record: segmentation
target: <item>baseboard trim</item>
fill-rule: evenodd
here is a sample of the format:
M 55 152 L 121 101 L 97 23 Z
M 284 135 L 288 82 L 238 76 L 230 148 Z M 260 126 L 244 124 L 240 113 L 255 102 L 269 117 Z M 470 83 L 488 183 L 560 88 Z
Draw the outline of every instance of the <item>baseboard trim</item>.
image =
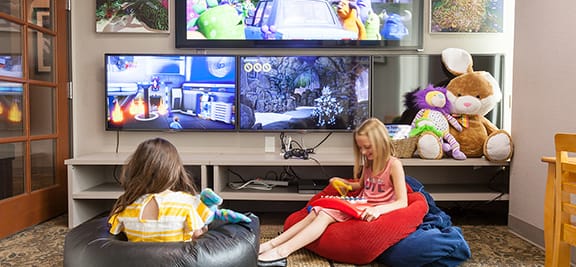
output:
M 511 232 L 528 242 L 544 250 L 544 236 L 543 229 L 538 228 L 518 218 L 508 214 L 508 226 Z
M 508 219 L 508 226 L 511 232 L 516 235 L 520 238 L 544 250 L 544 231 L 513 216 L 509 214 Z M 576 248 L 571 248 L 571 262 L 570 266 L 576 266 Z

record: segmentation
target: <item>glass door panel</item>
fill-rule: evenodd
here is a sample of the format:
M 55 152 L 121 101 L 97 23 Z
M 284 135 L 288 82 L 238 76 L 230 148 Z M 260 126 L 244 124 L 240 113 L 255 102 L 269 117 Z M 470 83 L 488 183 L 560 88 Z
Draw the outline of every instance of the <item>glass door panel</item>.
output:
M 23 85 L 18 83 L 4 82 L 0 82 L 0 139 L 4 137 L 15 137 L 24 135 L 24 121 L 23 119 L 24 115 Z
M 22 26 L 12 22 L 0 18 L 0 76 L 4 76 L 20 78 L 23 78 L 22 65 L 22 56 L 23 52 L 22 37 Z
M 21 0 L 1 0 L 0 3 L 0 12 L 3 13 L 19 18 L 21 18 Z
M 48 29 L 52 29 L 52 22 L 53 18 L 52 7 L 52 1 L 48 0 L 34 0 L 29 2 L 29 7 L 28 22 L 39 26 Z
M 47 140 L 31 141 L 31 186 L 33 191 L 51 186 L 56 184 L 54 163 L 55 163 L 55 141 L 51 139 Z
M 6 143 L 4 144 L 0 144 L 0 199 L 3 199 L 22 194 L 25 192 L 25 178 L 24 159 L 25 143 Z
M 54 57 L 53 44 L 54 38 L 49 34 L 31 28 L 28 35 L 29 45 L 28 53 L 29 71 L 29 78 L 33 80 L 52 82 L 54 81 L 53 68 Z
M 30 135 L 46 135 L 55 133 L 55 107 L 56 99 L 55 88 L 31 85 L 29 89 L 30 117 Z

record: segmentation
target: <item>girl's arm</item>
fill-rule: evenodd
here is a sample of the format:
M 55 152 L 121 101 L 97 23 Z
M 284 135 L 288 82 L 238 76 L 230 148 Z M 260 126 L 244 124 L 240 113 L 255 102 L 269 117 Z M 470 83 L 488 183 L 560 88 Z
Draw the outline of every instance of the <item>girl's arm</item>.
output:
M 352 182 L 346 179 L 338 177 L 332 177 L 329 181 L 330 184 L 332 184 L 334 180 L 339 180 L 351 186 L 352 186 L 352 191 L 355 191 L 361 189 L 363 184 L 363 178 L 358 179 L 360 180 L 354 181 Z
M 203 228 L 193 231 L 192 238 L 192 239 L 196 239 L 206 232 L 208 231 L 208 227 L 206 226 L 201 227 Z
M 404 169 L 400 160 L 396 160 L 392 163 L 391 170 L 391 177 L 394 188 L 396 199 L 395 201 L 390 203 L 367 208 L 363 211 L 362 218 L 368 221 L 371 221 L 377 218 L 381 215 L 392 211 L 398 209 L 407 207 L 408 203 L 407 191 L 406 186 Z

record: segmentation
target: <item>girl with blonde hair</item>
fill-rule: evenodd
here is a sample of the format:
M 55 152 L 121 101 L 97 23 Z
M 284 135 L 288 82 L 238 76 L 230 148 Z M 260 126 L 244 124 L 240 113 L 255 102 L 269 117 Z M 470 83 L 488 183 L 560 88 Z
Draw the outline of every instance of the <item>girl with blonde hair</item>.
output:
M 398 209 L 407 207 L 408 201 L 404 170 L 401 161 L 392 156 L 391 138 L 384 124 L 376 118 L 370 118 L 365 121 L 355 130 L 353 135 L 354 141 L 353 149 L 354 153 L 354 179 L 350 180 L 337 177 L 330 178 L 331 185 L 346 187 L 352 190 L 361 190 L 359 196 L 367 200 L 368 206 L 364 206 L 359 219 L 370 222 L 376 220 L 381 215 Z M 333 223 L 342 222 L 353 219 L 352 216 L 339 210 L 313 206 L 306 217 L 278 236 L 271 240 L 261 244 L 258 261 L 259 266 L 287 266 L 286 258 L 292 253 L 318 239 L 329 225 Z

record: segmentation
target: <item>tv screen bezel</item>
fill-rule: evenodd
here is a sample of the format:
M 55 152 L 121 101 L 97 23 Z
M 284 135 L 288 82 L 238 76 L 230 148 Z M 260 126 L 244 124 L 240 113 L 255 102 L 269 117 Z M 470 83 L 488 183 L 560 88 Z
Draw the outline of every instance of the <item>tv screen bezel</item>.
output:
M 241 49 L 262 48 L 281 49 L 290 48 L 299 49 L 303 48 L 310 49 L 330 48 L 337 49 L 386 50 L 419 50 L 423 49 L 423 24 L 424 0 L 411 0 L 418 14 L 413 14 L 412 16 L 418 32 L 413 35 L 417 40 L 410 45 L 402 45 L 400 40 L 247 40 L 225 39 L 187 39 L 187 11 L 186 4 L 188 0 L 177 0 L 175 4 L 175 48 L 182 49 L 211 49 L 230 48 Z
M 104 53 L 104 84 L 103 88 L 104 94 L 104 112 L 103 116 L 106 131 L 144 132 L 238 132 L 238 126 L 237 122 L 238 116 L 237 112 L 233 115 L 234 121 L 231 128 L 186 128 L 178 130 L 167 128 L 134 128 L 114 127 L 110 127 L 108 120 L 108 72 L 107 67 L 109 56 L 158 56 L 177 57 L 181 56 L 198 57 L 229 57 L 234 59 L 234 73 L 235 71 L 234 80 L 234 108 L 236 108 L 238 101 L 238 56 L 234 55 L 214 54 L 196 54 L 174 53 L 118 53 L 110 52 L 108 53 Z
M 237 117 L 236 124 L 237 131 L 241 133 L 286 133 L 326 133 L 330 132 L 339 133 L 351 133 L 356 129 L 319 128 L 310 128 L 306 129 L 300 128 L 276 129 L 264 129 L 242 128 L 241 125 L 241 106 L 240 108 L 242 89 L 241 87 L 242 67 L 243 58 L 250 57 L 288 57 L 311 56 L 311 55 L 264 55 L 253 54 L 249 55 L 244 55 L 238 56 L 237 61 L 238 70 L 237 75 L 237 107 L 238 109 L 236 113 Z M 370 55 L 352 54 L 343 54 L 341 55 L 313 55 L 319 57 L 364 57 L 368 58 L 368 68 L 369 66 L 368 75 L 368 92 L 367 115 L 365 119 L 372 117 L 373 93 L 373 66 L 374 64 L 373 59 L 374 57 Z

